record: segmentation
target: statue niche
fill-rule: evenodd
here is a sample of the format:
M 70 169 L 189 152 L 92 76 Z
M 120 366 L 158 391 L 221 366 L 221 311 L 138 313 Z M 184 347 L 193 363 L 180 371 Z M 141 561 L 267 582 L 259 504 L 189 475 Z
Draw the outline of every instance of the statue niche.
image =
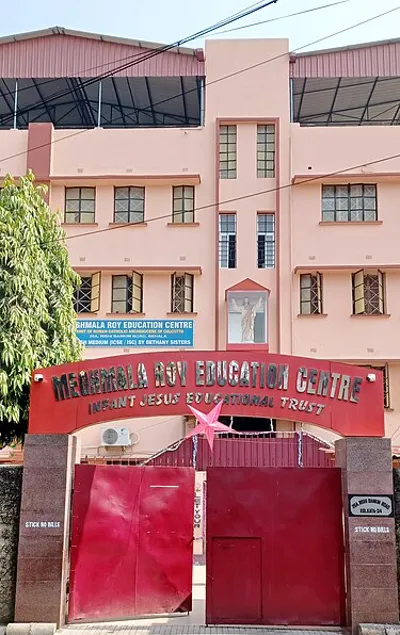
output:
M 266 344 L 266 292 L 242 291 L 230 291 L 228 294 L 228 344 Z

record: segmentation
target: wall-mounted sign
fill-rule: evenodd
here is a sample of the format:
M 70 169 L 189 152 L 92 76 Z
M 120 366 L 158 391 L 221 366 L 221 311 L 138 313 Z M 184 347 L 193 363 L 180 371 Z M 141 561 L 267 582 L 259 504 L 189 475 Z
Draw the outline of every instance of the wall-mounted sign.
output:
M 132 319 L 104 320 L 81 320 L 77 320 L 77 336 L 86 347 L 142 347 L 146 348 L 179 347 L 194 347 L 194 320 L 154 320 Z
M 29 432 L 33 434 L 70 433 L 85 426 L 135 417 L 187 415 L 191 405 L 207 411 L 222 401 L 222 415 L 276 418 L 313 424 L 336 432 L 343 436 L 372 436 L 379 437 L 384 435 L 383 387 L 382 374 L 376 371 L 377 381 L 370 383 L 367 378 L 368 369 L 339 363 L 258 352 L 228 351 L 160 351 L 131 354 L 86 360 L 33 372 L 41 378 L 31 384 Z
M 372 534 L 370 533 L 377 534 L 386 534 L 391 533 L 390 528 L 386 526 L 356 526 L 354 529 L 354 533 L 360 533 L 367 534 L 365 533 Z
M 26 521 L 24 527 L 25 525 L 25 528 L 37 529 L 56 528 L 61 528 L 61 524 L 60 521 Z
M 349 515 L 353 517 L 392 517 L 394 512 L 393 497 L 392 495 L 349 495 Z

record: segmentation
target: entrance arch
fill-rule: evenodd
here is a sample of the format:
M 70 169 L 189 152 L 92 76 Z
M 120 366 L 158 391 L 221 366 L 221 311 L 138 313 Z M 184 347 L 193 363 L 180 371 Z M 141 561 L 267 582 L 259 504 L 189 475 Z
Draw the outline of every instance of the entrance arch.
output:
M 384 437 L 383 386 L 382 372 L 376 371 L 373 375 L 366 369 L 335 362 L 256 352 L 239 352 L 192 351 L 182 352 L 142 353 L 89 360 L 36 371 L 32 382 L 29 434 L 70 434 L 81 428 L 98 423 L 135 417 L 186 415 L 190 404 L 208 410 L 219 401 L 223 401 L 222 415 L 253 416 L 297 420 L 331 430 L 343 437 L 371 436 Z
M 383 381 L 381 372 L 335 362 L 271 354 L 260 351 L 173 351 L 157 353 L 141 353 L 90 360 L 34 371 L 31 392 L 29 431 L 26 442 L 17 580 L 16 621 L 53 621 L 60 625 L 64 622 L 67 562 L 66 552 L 70 536 L 70 516 L 73 469 L 76 458 L 76 440 L 74 432 L 91 425 L 137 417 L 187 415 L 191 404 L 206 412 L 222 400 L 222 415 L 297 420 L 326 429 L 343 437 L 336 443 L 336 470 L 329 469 L 332 480 L 337 473 L 335 508 L 345 524 L 346 578 L 348 589 L 346 612 L 346 624 L 354 628 L 359 622 L 398 621 L 397 583 L 395 573 L 395 537 L 393 513 L 393 490 L 390 454 L 390 440 L 379 438 L 384 436 Z M 220 527 L 213 526 L 214 538 L 228 540 L 220 548 L 239 549 L 242 558 L 267 563 L 258 546 L 240 542 L 244 536 L 223 536 Z M 385 501 L 385 511 L 379 518 L 353 517 L 351 500 L 372 497 Z M 377 534 L 380 543 L 385 542 L 388 561 L 383 565 L 376 562 L 376 540 L 372 533 Z M 225 485 L 220 497 L 214 498 L 215 519 L 221 517 L 220 499 L 225 504 L 228 528 L 231 510 L 223 494 Z M 209 622 L 221 619 L 220 604 L 209 608 Z M 41 584 L 28 577 L 33 557 Z M 322 484 L 318 499 L 328 504 L 326 484 Z M 382 566 L 389 586 L 384 589 L 384 603 L 381 592 Z M 265 474 L 266 483 L 277 478 L 279 469 Z M 364 603 L 365 583 L 370 591 L 371 602 Z M 247 466 L 244 474 L 237 477 L 247 489 Z M 264 500 L 265 488 L 263 484 L 258 490 L 259 501 Z M 368 564 L 368 577 L 360 577 L 361 568 Z M 289 491 L 295 494 L 298 484 L 295 478 Z M 292 508 L 288 501 L 283 511 L 290 513 Z M 310 475 L 311 490 L 314 491 L 315 479 Z M 42 592 L 47 602 L 36 601 Z M 369 540 L 361 540 L 365 533 L 371 533 Z M 214 573 L 220 565 L 214 558 Z M 233 589 L 241 597 L 241 587 Z M 182 597 L 179 606 L 187 606 Z M 149 470 L 164 470 L 150 466 Z M 307 469 L 302 469 L 305 480 Z

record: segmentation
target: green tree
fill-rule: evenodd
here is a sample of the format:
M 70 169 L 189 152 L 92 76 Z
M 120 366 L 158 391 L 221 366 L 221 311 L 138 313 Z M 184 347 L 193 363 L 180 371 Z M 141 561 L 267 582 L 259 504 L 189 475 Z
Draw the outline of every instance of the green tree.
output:
M 34 176 L 30 173 L 16 181 L 8 175 L 0 192 L 0 446 L 15 440 L 21 440 L 27 428 L 31 374 L 34 369 L 79 360 L 81 353 L 81 346 L 76 335 L 76 317 L 73 306 L 73 292 L 80 279 L 70 266 L 65 241 L 65 236 L 56 214 L 52 212 L 44 199 L 45 187 L 34 185 Z

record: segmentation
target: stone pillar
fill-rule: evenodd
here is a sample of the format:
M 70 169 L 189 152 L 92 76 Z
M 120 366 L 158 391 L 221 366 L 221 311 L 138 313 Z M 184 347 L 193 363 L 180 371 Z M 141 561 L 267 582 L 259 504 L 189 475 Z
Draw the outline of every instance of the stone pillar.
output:
M 349 509 L 349 497 L 356 495 L 368 497 L 393 496 L 393 476 L 390 439 L 376 438 L 342 438 L 336 442 L 336 466 L 342 468 L 342 488 L 345 536 L 347 594 L 347 625 L 355 632 L 359 623 L 398 623 L 399 617 L 397 586 L 396 546 L 395 523 L 393 515 L 387 516 L 390 510 L 384 508 L 381 513 L 375 514 L 376 505 L 360 504 L 355 515 Z
M 15 617 L 15 622 L 41 622 L 54 623 L 61 627 L 65 620 L 66 590 L 66 580 L 68 560 L 70 514 L 73 471 L 76 455 L 76 439 L 67 435 L 27 435 L 25 439 L 18 560 Z

